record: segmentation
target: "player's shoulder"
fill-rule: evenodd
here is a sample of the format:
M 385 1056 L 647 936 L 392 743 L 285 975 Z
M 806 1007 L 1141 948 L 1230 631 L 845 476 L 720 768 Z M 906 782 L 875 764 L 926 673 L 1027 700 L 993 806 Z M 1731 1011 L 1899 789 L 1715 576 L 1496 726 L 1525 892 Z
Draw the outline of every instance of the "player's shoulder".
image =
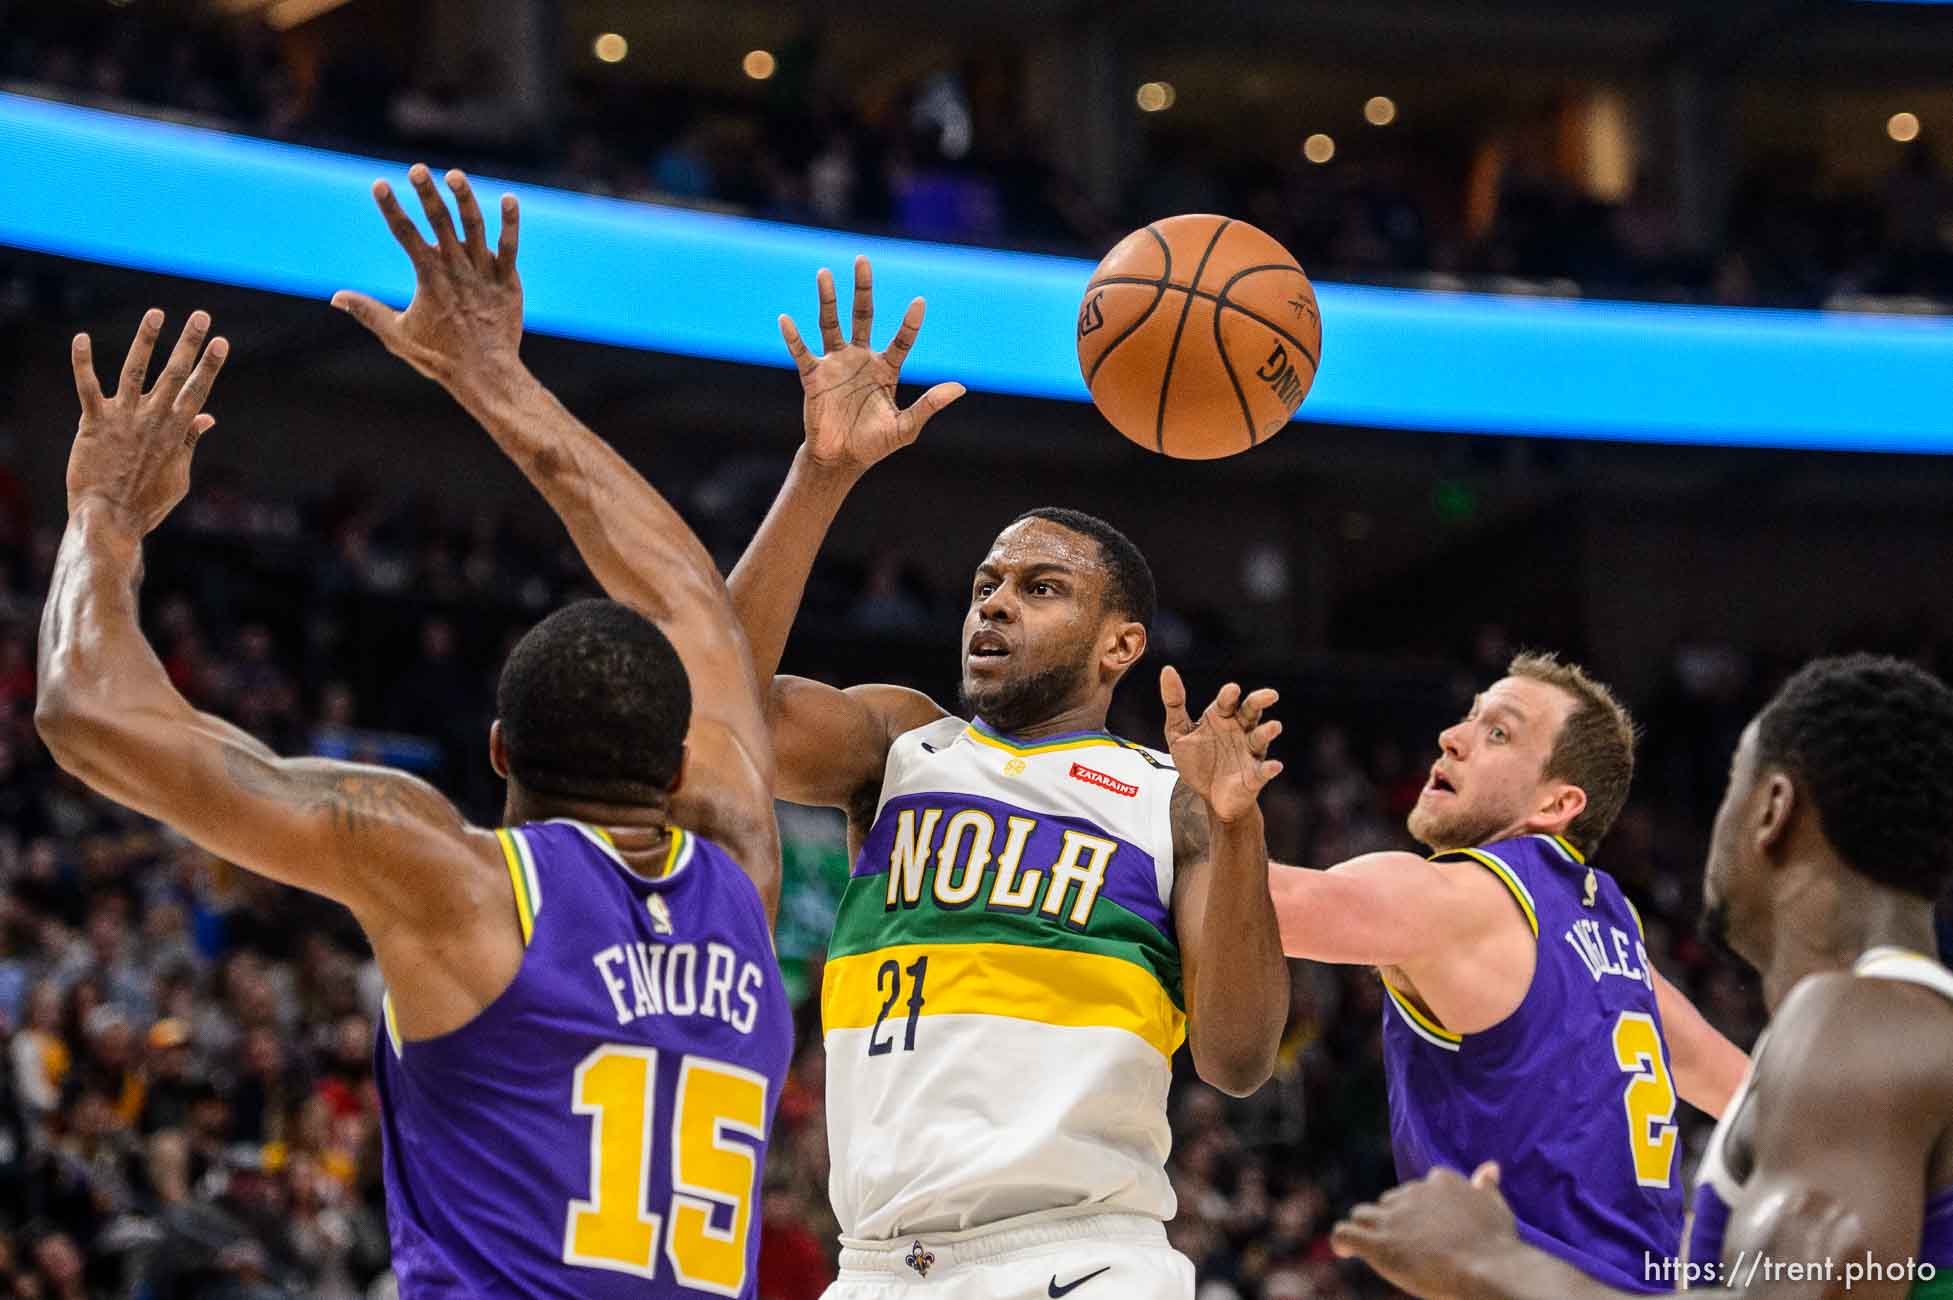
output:
M 941 750 L 956 741 L 969 726 L 966 720 L 953 715 L 943 715 L 931 719 L 917 720 L 892 736 L 891 748 Z
M 1771 1053 L 1789 1061 L 1829 1060 L 1838 1064 L 1837 1076 L 1871 1073 L 1888 1086 L 1902 1083 L 1908 1075 L 1935 1086 L 1953 1074 L 1953 1000 L 1933 989 L 1905 981 L 1863 977 L 1848 969 L 1808 975 L 1785 997 L 1771 1023 Z M 1864 1072 L 1852 1069 L 1853 1065 L 1868 1067 Z

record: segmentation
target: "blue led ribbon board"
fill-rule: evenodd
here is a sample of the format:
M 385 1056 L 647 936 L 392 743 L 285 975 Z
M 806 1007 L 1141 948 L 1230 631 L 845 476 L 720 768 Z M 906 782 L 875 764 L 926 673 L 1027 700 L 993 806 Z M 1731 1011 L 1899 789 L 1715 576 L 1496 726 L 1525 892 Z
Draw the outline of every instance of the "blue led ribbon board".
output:
M 1512 298 L 1320 284 L 1324 365 L 1301 418 L 1348 425 L 1568 437 L 1828 449 L 1953 452 L 1953 322 L 1938 319 Z M 974 389 L 1082 401 L 1073 334 L 1087 261 L 879 238 L 664 207 L 476 178 L 492 223 L 497 193 L 512 189 L 524 204 L 522 263 L 530 328 L 543 333 L 739 362 L 788 365 L 774 321 L 785 310 L 813 333 L 815 269 L 834 267 L 845 288 L 854 254 L 873 257 L 883 339 L 911 295 L 929 298 L 928 324 L 906 372 L 914 380 L 960 379 Z M 325 300 L 336 288 L 359 288 L 400 304 L 411 291 L 411 272 L 369 199 L 370 181 L 386 174 L 416 209 L 398 164 L 0 94 L 0 245 Z

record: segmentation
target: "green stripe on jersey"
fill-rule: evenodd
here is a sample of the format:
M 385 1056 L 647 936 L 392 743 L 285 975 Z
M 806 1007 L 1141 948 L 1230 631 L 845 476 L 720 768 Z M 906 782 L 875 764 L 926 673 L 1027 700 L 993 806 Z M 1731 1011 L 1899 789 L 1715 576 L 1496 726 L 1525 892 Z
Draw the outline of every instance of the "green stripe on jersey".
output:
M 1185 1009 L 1180 955 L 1154 925 L 1103 895 L 1094 904 L 1089 926 L 1081 932 L 1037 910 L 1026 913 L 987 910 L 980 901 L 960 910 L 944 910 L 934 901 L 932 868 L 917 906 L 886 909 L 887 877 L 879 875 L 852 878 L 838 909 L 829 948 L 832 959 L 899 945 L 997 943 L 1094 953 L 1129 961 L 1152 973 L 1176 1006 Z M 987 885 L 977 895 L 985 897 Z

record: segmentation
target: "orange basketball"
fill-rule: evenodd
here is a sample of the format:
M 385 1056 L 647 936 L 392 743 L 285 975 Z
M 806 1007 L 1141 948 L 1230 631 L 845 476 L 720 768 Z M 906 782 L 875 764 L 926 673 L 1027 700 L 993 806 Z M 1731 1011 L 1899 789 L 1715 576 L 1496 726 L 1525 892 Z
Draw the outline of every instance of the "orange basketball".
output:
M 1311 388 L 1320 355 L 1320 319 L 1313 287 L 1293 257 L 1276 240 L 1247 223 L 1211 214 L 1188 214 L 1157 221 L 1121 240 L 1096 267 L 1079 310 L 1077 344 L 1080 367 L 1096 406 L 1122 434 L 1145 448 L 1177 458 L 1210 460 L 1244 451 L 1280 433 Z

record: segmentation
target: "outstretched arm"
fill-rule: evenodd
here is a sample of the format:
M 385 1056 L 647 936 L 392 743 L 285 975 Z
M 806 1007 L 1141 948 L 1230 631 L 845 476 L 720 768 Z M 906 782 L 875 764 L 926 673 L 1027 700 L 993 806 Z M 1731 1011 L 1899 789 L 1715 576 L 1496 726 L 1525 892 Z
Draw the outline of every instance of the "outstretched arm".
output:
M 201 411 L 229 348 L 221 337 L 203 347 L 210 320 L 200 311 L 191 317 L 155 386 L 145 394 L 143 381 L 164 317 L 152 310 L 144 318 L 114 396 L 102 394 L 86 334 L 74 340 L 73 365 L 83 413 L 67 472 L 69 515 L 41 624 L 36 724 L 55 761 L 99 792 L 175 828 L 209 851 L 275 879 L 348 904 L 370 932 L 453 923 L 493 879 L 474 869 L 495 846 L 470 832 L 452 805 L 424 782 L 388 769 L 310 759 L 282 759 L 234 726 L 194 709 L 173 687 L 137 622 L 142 540 L 186 494 L 193 446 L 214 421 Z
M 375 182 L 374 198 L 416 271 L 416 292 L 406 311 L 395 312 L 365 295 L 342 291 L 332 301 L 367 327 L 395 354 L 441 385 L 483 426 L 561 517 L 585 562 L 608 595 L 655 620 L 675 646 L 690 678 L 695 713 L 687 740 L 693 777 L 679 790 L 675 818 L 724 843 L 754 879 L 771 913 L 777 904 L 779 877 L 778 835 L 771 808 L 773 757 L 744 639 L 712 557 L 673 508 L 625 459 L 567 410 L 521 363 L 522 291 L 516 267 L 520 214 L 514 196 L 503 196 L 498 249 L 489 251 L 481 209 L 461 172 L 446 174 L 462 220 L 459 234 L 426 166 L 417 164 L 409 173 L 437 242 L 428 244 L 385 182 Z
M 1655 970 L 1655 990 L 1663 1033 L 1669 1052 L 1671 1072 L 1682 1099 L 1718 1120 L 1749 1067 L 1749 1056 L 1709 1023 L 1686 996 Z
M 889 685 L 844 690 L 801 678 L 775 677 L 816 556 L 848 493 L 873 464 L 914 441 L 929 419 L 964 393 L 961 384 L 937 384 L 906 410 L 896 404 L 898 375 L 924 320 L 924 301 L 913 300 L 886 351 L 871 350 L 873 319 L 872 269 L 866 257 L 856 262 L 851 338 L 842 338 L 834 276 L 824 268 L 817 276 L 822 356 L 813 356 L 789 316 L 780 317 L 780 328 L 803 384 L 805 437 L 778 497 L 727 582 L 750 646 L 758 688 L 766 695 L 777 755 L 778 792 L 790 801 L 846 807 L 862 787 L 878 779 L 892 738 L 944 715 L 940 708 L 918 693 Z
M 1232 1095 L 1245 1096 L 1260 1087 L 1272 1073 L 1289 1010 L 1290 986 L 1268 888 L 1267 852 L 1257 794 L 1283 767 L 1266 755 L 1282 724 L 1261 717 L 1278 699 L 1271 689 L 1244 695 L 1239 685 L 1227 684 L 1196 725 L 1187 713 L 1185 690 L 1176 670 L 1167 666 L 1160 676 L 1169 745 L 1180 777 L 1172 808 L 1175 866 L 1173 909 L 1181 950 L 1191 1052 L 1202 1079 Z
M 1383 852 L 1361 856 L 1325 870 L 1270 865 L 1269 882 L 1285 955 L 1324 962 L 1390 967 L 1407 965 L 1457 935 L 1458 917 L 1481 911 L 1479 895 L 1485 892 L 1482 870 L 1456 874 L 1411 853 Z M 1493 890 L 1495 904 L 1503 902 Z

